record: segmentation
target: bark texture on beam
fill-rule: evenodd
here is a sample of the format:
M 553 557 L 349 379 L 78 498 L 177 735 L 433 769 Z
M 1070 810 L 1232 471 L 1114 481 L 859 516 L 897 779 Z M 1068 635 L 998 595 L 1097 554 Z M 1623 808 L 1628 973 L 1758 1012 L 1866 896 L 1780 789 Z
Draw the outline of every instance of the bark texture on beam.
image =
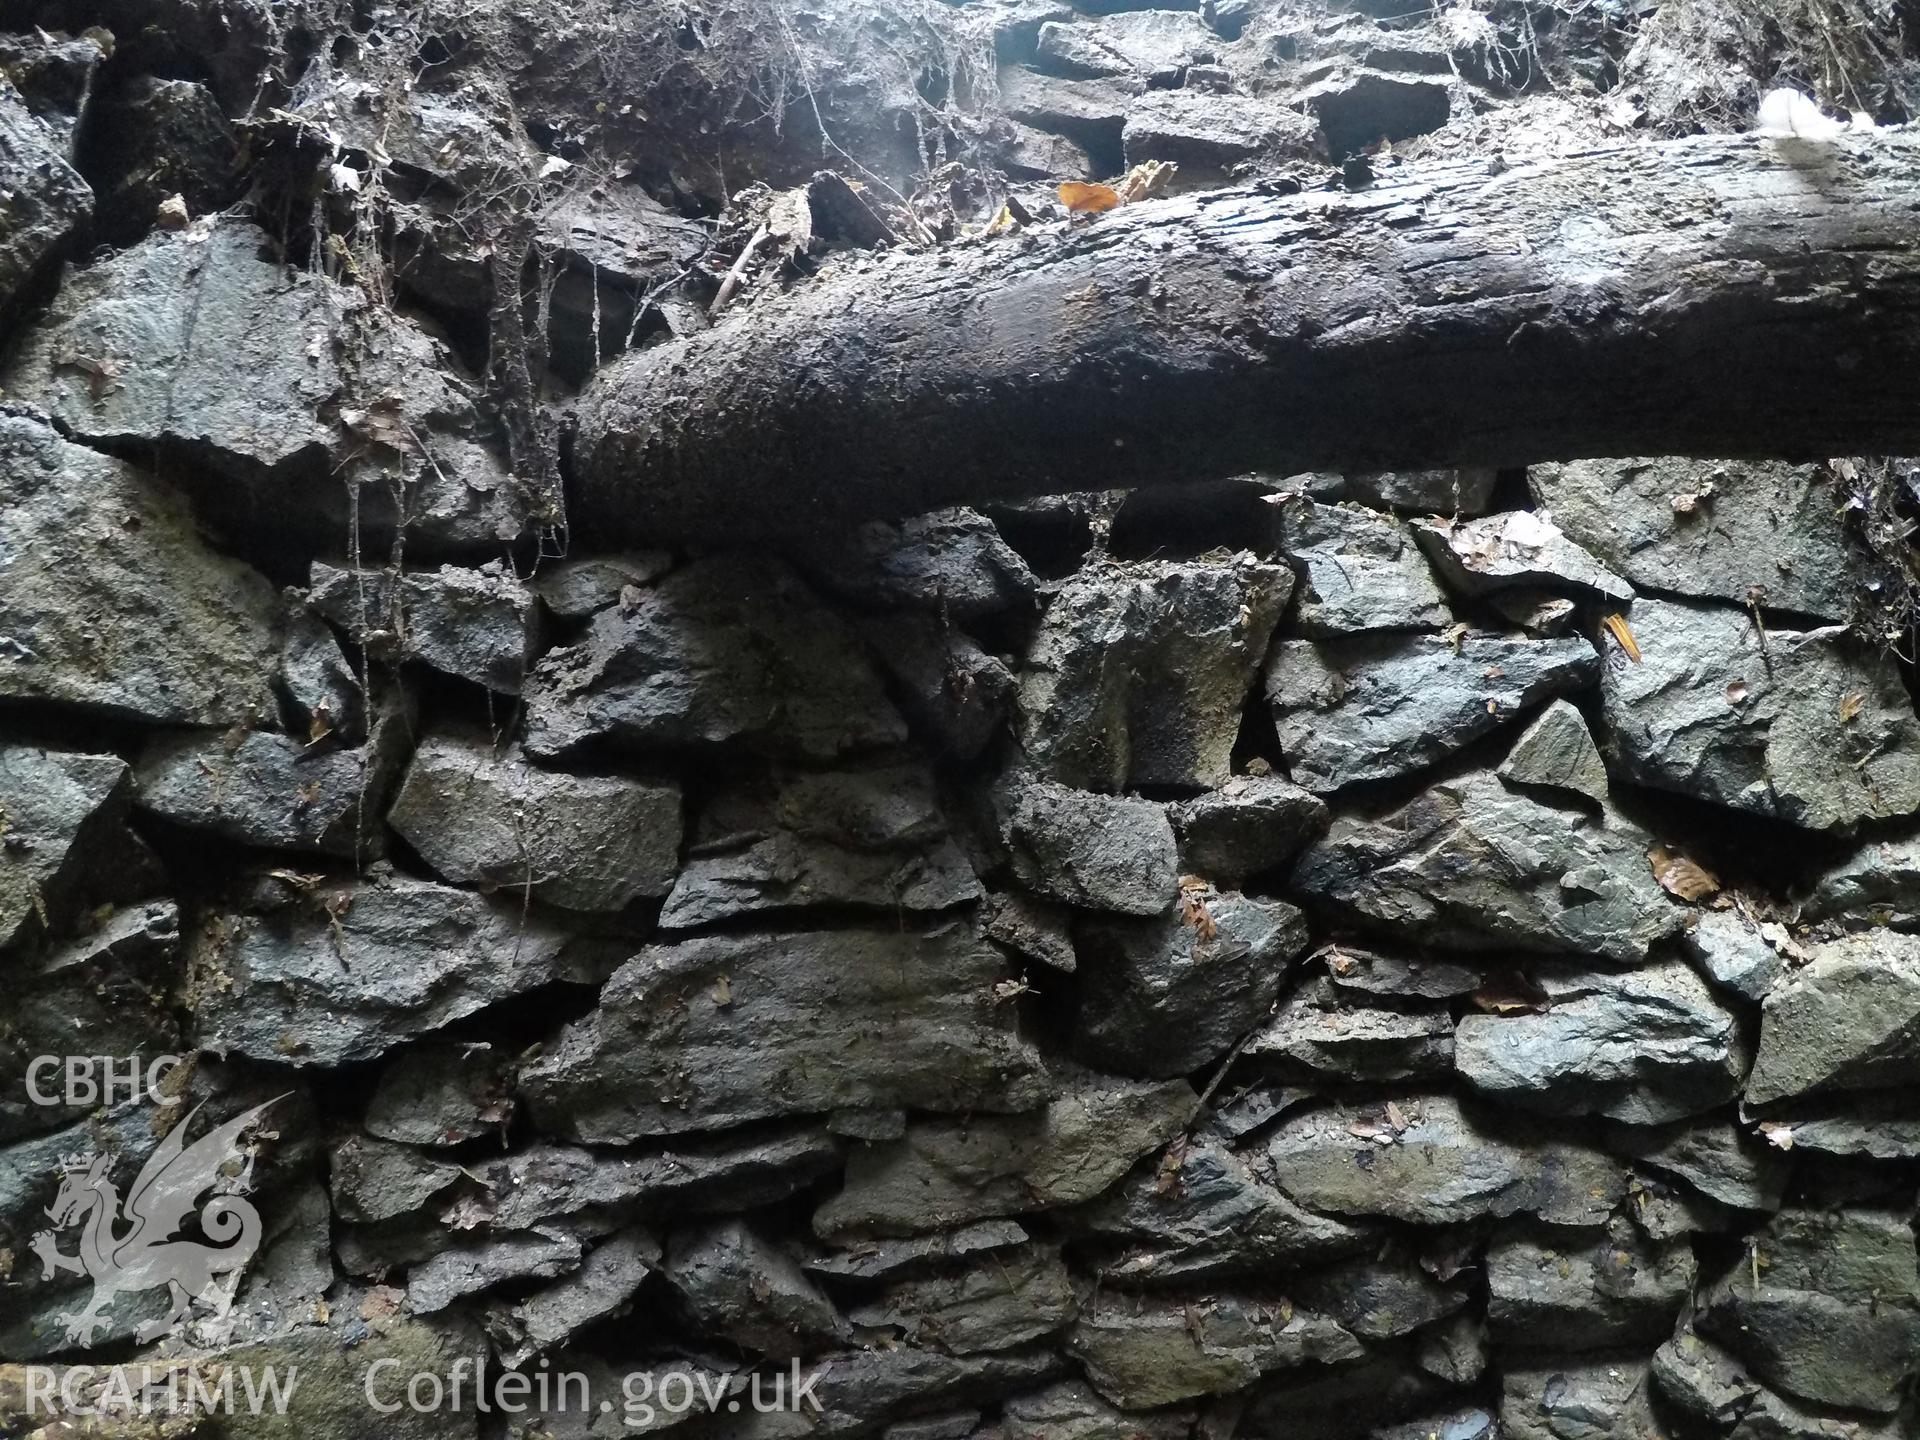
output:
M 598 378 L 580 409 L 573 520 L 597 536 L 739 539 L 794 527 L 1045 493 L 1266 472 L 1383 469 L 1644 454 L 1798 458 L 1920 451 L 1920 134 L 1885 133 L 1826 144 L 1721 136 L 1608 150 L 1492 173 L 1484 161 L 1440 167 L 1362 191 L 1276 196 L 1242 188 L 1126 207 L 1063 233 L 1002 237 L 937 252 L 845 257 L 823 274 L 703 335 L 628 357 Z

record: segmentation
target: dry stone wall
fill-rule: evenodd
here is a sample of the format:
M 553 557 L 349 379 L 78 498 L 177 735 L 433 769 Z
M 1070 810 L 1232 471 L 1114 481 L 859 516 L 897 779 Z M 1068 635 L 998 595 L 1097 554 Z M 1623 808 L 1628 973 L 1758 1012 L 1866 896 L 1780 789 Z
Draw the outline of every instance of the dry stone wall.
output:
M 564 527 L 528 458 L 564 419 L 568 367 L 690 321 L 674 277 L 718 289 L 692 168 L 648 190 L 610 176 L 578 208 L 540 213 L 547 407 L 527 425 L 471 298 L 493 265 L 460 203 L 507 167 L 554 180 L 588 124 L 635 126 L 615 72 L 580 109 L 582 29 L 560 24 L 516 89 L 470 59 L 529 44 L 504 4 L 445 15 L 369 11 L 313 54 L 327 81 L 271 90 L 298 38 L 268 6 L 97 6 L 104 29 L 0 35 L 0 298 L 10 306 L 0 436 L 0 1435 L 580 1440 L 630 1433 L 907 1440 L 1901 1440 L 1920 1432 L 1920 733 L 1885 548 L 1865 466 L 1618 459 L 1493 472 L 1312 475 L 944 512 L 746 550 L 617 551 Z M 1015 4 L 964 6 L 998 50 L 1000 173 L 1084 179 L 1112 156 L 1211 168 L 1338 159 L 1355 138 L 1420 136 L 1505 98 L 1536 120 L 1542 97 L 1499 69 L 1515 13 L 1566 24 L 1542 56 L 1596 93 L 1617 81 L 1633 6 L 1466 6 L 1486 31 L 1347 8 L 1214 0 L 1203 10 Z M 285 1415 L 207 1403 L 114 1413 L 112 1390 L 270 1368 L 301 1375 Z M 397 289 L 358 271 L 349 197 L 385 171 Z M 830 120 L 928 105 L 819 61 Z M 269 204 L 301 154 L 327 239 L 302 252 Z M 206 1197 L 248 1207 L 238 1264 L 193 1270 L 225 1233 Z M 510 1375 L 567 1374 L 587 1389 L 499 1404 Z M 728 139 L 774 177 L 793 156 L 744 121 Z M 393 92 L 378 41 L 406 34 L 419 86 Z M 411 1375 L 468 1388 L 405 1404 Z

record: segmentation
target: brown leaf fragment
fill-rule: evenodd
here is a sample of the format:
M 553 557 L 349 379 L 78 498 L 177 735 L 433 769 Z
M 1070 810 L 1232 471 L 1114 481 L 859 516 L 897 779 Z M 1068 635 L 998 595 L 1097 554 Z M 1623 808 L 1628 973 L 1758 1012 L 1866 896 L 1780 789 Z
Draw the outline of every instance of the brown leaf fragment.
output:
M 1685 901 L 1694 902 L 1716 894 L 1721 888 L 1717 877 L 1689 857 L 1660 845 L 1655 845 L 1646 853 L 1654 876 L 1664 890 Z
M 1851 723 L 1859 716 L 1864 706 L 1866 697 L 1863 692 L 1856 691 L 1843 696 L 1839 704 L 1839 718 L 1842 724 Z
M 1550 995 L 1518 972 L 1508 972 L 1501 975 L 1490 976 L 1471 997 L 1471 1003 L 1482 1012 L 1500 1015 L 1542 1013 L 1550 1007 Z

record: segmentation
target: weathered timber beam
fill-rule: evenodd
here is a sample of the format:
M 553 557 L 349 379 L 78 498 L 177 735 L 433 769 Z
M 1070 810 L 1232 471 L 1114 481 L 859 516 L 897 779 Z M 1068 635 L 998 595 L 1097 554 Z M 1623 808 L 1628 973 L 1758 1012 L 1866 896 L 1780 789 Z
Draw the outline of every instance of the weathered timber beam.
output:
M 1054 492 L 1315 469 L 1384 469 L 1645 454 L 1799 458 L 1920 451 L 1920 133 L 1886 132 L 1821 145 L 1744 135 L 1602 150 L 1498 172 L 1484 162 L 1446 164 L 1363 190 L 1278 196 L 1237 188 L 1130 206 L 1058 233 L 1005 236 L 936 252 L 846 256 L 786 296 L 746 307 L 715 331 L 628 357 L 597 378 L 581 405 L 573 521 L 598 538 L 747 538 L 792 527 Z

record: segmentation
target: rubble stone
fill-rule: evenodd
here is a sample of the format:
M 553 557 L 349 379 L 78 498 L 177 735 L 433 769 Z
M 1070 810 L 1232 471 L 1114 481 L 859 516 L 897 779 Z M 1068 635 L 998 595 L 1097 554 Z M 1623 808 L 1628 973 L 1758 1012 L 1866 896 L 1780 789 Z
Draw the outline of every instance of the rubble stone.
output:
M 359 882 L 333 882 L 303 892 L 295 883 L 270 909 L 213 911 L 190 940 L 197 1042 L 205 1048 L 267 1062 L 305 1067 L 330 1066 L 375 1058 L 402 1042 L 562 976 L 567 937 L 513 905 L 426 882 L 396 876 Z
M 363 544 L 386 543 L 399 523 L 393 494 L 405 491 L 406 530 L 415 543 L 446 548 L 495 547 L 520 533 L 527 504 L 446 348 L 408 320 L 375 311 L 360 291 L 262 259 L 271 247 L 265 232 L 229 217 L 163 232 L 69 276 L 51 307 L 25 332 L 0 378 L 10 396 L 44 407 L 67 434 L 92 445 L 131 441 L 170 447 L 209 506 L 248 530 L 317 538 L 337 545 L 357 524 Z
M 1069 904 L 1136 915 L 1160 915 L 1172 907 L 1178 891 L 1177 847 L 1165 807 L 1151 801 L 1076 791 L 1060 785 L 1012 777 L 1003 785 L 999 800 L 1002 839 L 1010 852 L 1015 877 L 1033 893 Z
M 1167 811 L 1178 840 L 1181 873 L 1197 873 L 1223 886 L 1235 886 L 1254 873 L 1282 868 L 1307 843 L 1325 831 L 1329 814 L 1324 800 L 1277 776 L 1234 776 L 1216 791 L 1171 805 Z
M 1379 1107 L 1332 1106 L 1283 1120 L 1266 1147 L 1279 1183 L 1292 1198 L 1312 1208 L 1349 1216 L 1385 1216 L 1416 1224 L 1450 1224 L 1525 1213 L 1559 1226 L 1602 1223 L 1624 1192 L 1625 1178 L 1617 1164 L 1585 1146 L 1503 1126 L 1489 1129 L 1479 1111 L 1467 1111 L 1449 1097 L 1431 1096 L 1400 1103 L 1404 1128 Z
M 1815 467 L 1779 463 L 1638 458 L 1537 465 L 1528 472 L 1534 498 L 1572 539 L 1637 587 L 1745 606 L 1757 596 L 1760 604 L 1838 624 L 1851 617 L 1855 586 L 1864 575 L 1863 559 L 1848 543 L 1836 497 L 1821 482 Z
M 1885 932 L 1872 932 L 1816 947 L 1813 960 L 1770 990 L 1763 1005 L 1759 1046 L 1746 1088 L 1746 1103 L 1756 1106 L 1819 1091 L 1870 1089 L 1911 1084 L 1920 1079 L 1920 938 Z
M 0 197 L 0 283 L 0 307 L 10 307 L 23 288 L 43 271 L 75 231 L 91 217 L 93 198 L 90 188 L 70 163 L 62 141 L 31 112 L 11 83 L 0 89 Z
M 453 882 L 532 896 L 566 908 L 589 911 L 616 911 L 634 900 L 666 894 L 678 870 L 681 832 L 681 795 L 678 785 L 617 776 L 562 773 L 527 765 L 514 748 L 498 749 L 482 734 L 461 732 L 427 736 L 416 750 L 387 819 L 439 876 Z
M 1545 997 L 1539 1010 L 1516 1014 L 1470 1013 L 1458 1021 L 1454 1060 L 1467 1083 L 1500 1102 L 1553 1113 L 1596 1113 L 1636 1124 L 1658 1124 L 1711 1110 L 1738 1095 L 1748 1060 L 1738 1015 L 1726 1008 L 1683 960 L 1668 960 L 1625 972 L 1539 967 L 1531 976 Z
M 317 562 L 312 566 L 310 605 L 346 632 L 350 640 L 386 660 L 417 660 L 437 670 L 505 694 L 518 695 L 541 648 L 539 617 L 532 593 L 497 561 L 474 569 L 443 565 L 437 571 L 400 574 L 343 570 Z
M 1344 815 L 1300 860 L 1291 882 L 1296 892 L 1342 909 L 1368 925 L 1428 945 L 1467 949 L 1490 942 L 1533 952 L 1589 954 L 1620 964 L 1644 963 L 1652 946 L 1679 933 L 1686 915 L 1656 884 L 1645 856 L 1652 840 L 1609 809 L 1595 818 L 1549 806 L 1509 790 L 1490 774 L 1479 772 L 1435 785 L 1398 811 L 1378 819 Z
M 1182 914 L 1149 920 L 1106 920 L 1084 924 L 1075 937 L 1081 980 L 1074 1046 L 1080 1060 L 1112 1072 L 1148 1078 L 1176 1078 L 1219 1059 L 1270 1008 L 1281 991 L 1289 965 L 1308 947 L 1306 917 L 1292 905 L 1191 888 L 1183 892 Z
M 719 934 L 647 947 L 620 968 L 604 988 L 596 1012 L 562 1032 L 521 1078 L 538 1121 L 558 1132 L 597 1144 L 724 1126 L 781 1115 L 867 1107 L 978 1111 L 1017 1110 L 1043 1102 L 1037 1054 L 1017 1032 L 1015 1011 L 992 993 L 1007 972 L 999 952 L 961 923 L 951 921 L 922 930 L 901 928 Z
M 1644 784 L 1820 830 L 1850 831 L 1863 821 L 1920 812 L 1920 724 L 1902 681 L 1887 659 L 1860 649 L 1839 627 L 1807 632 L 1769 629 L 1763 639 L 1747 612 L 1735 609 L 1642 599 L 1628 615 L 1643 657 L 1640 664 L 1612 658 L 1603 671 L 1602 692 L 1611 759 L 1627 777 Z
M 982 891 L 970 865 L 950 835 L 928 769 L 915 764 L 892 764 L 856 771 L 782 773 L 725 787 L 705 802 L 693 830 L 687 861 L 660 915 L 664 929 L 689 928 L 753 912 L 823 905 L 862 905 L 894 912 L 936 912 L 978 899 Z
M 1444 595 L 1405 523 L 1357 505 L 1323 505 L 1301 494 L 1285 500 L 1278 508 L 1279 546 L 1304 573 L 1298 586 L 1299 600 L 1289 631 L 1310 638 L 1340 638 L 1365 630 L 1441 630 L 1453 622 Z
M 1920 1366 L 1920 1290 L 1913 1233 L 1906 1215 L 1865 1209 L 1837 1212 L 1789 1208 L 1781 1210 L 1755 1242 L 1755 1263 L 1735 1263 L 1703 1298 L 1696 1322 L 1703 1334 L 1732 1350 L 1769 1386 L 1814 1405 L 1890 1414 L 1900 1407 L 1906 1385 Z
M 1492 1340 L 1501 1347 L 1562 1353 L 1634 1346 L 1667 1338 L 1693 1287 L 1696 1261 L 1687 1239 L 1661 1243 L 1645 1240 L 1626 1220 L 1617 1219 L 1603 1232 L 1563 1232 L 1522 1227 L 1508 1229 L 1496 1237 L 1487 1252 L 1488 1318 Z
M 1214 788 L 1227 781 L 1245 699 L 1294 582 L 1289 570 L 1241 555 L 1220 559 L 1142 562 L 1082 572 L 1063 584 L 1049 605 L 1020 670 L 1019 737 L 1026 756 L 1044 778 L 1085 789 L 1105 792 L 1150 785 Z
M 1420 546 L 1454 590 L 1470 597 L 1511 590 L 1569 592 L 1577 597 L 1625 604 L 1634 600 L 1634 588 L 1570 539 L 1549 519 L 1530 511 L 1513 511 L 1465 521 L 1431 520 L 1413 522 L 1413 532 Z
M 906 728 L 881 688 L 868 656 L 848 628 L 820 604 L 787 566 L 735 553 L 708 557 L 674 572 L 627 606 L 599 611 L 581 643 L 551 653 L 537 666 L 527 686 L 527 753 L 543 761 L 567 755 L 596 740 L 626 747 L 693 747 L 733 742 L 761 752 L 818 760 L 904 741 Z
M 1512 721 L 1530 705 L 1589 686 L 1600 670 L 1598 655 L 1584 639 L 1538 641 L 1479 635 L 1458 637 L 1389 635 L 1325 641 L 1287 640 L 1276 645 L 1266 671 L 1265 692 L 1293 779 L 1322 795 L 1361 782 L 1395 778 L 1429 766 Z
M 1577 708 L 1565 700 L 1552 701 L 1516 742 L 1496 773 L 1511 784 L 1532 785 L 1567 791 L 1604 804 L 1609 791 L 1605 766 L 1585 719 Z
M 87 876 L 99 864 L 101 839 L 124 820 L 129 802 L 128 766 L 115 755 L 77 753 L 16 744 L 0 746 L 0 818 L 4 818 L 4 844 L 0 844 L 0 948 L 43 930 L 77 899 Z
M 1081 1362 L 1093 1387 L 1113 1403 L 1129 1410 L 1149 1409 L 1191 1398 L 1237 1391 L 1270 1371 L 1356 1359 L 1364 1352 L 1355 1338 L 1331 1320 L 1276 1302 L 1264 1304 L 1234 1295 L 1212 1295 L 1203 1305 L 1102 1293 L 1090 1300 L 1068 1337 L 1068 1349 Z
M 0 558 L 0 697 L 77 706 L 95 714 L 155 723 L 220 726 L 257 722 L 276 713 L 271 686 L 277 643 L 277 598 L 263 577 L 205 547 L 183 503 L 133 466 L 61 438 L 49 424 L 18 414 L 0 413 L 0 501 L 8 520 L 8 549 Z M 139 616 L 138 623 L 100 625 L 100 616 Z M 84 565 L 61 559 L 76 547 L 88 557 Z
M 1045 1108 L 1016 1116 L 978 1116 L 971 1122 L 937 1118 L 911 1122 L 904 1140 L 854 1151 L 849 1161 L 845 1188 L 816 1211 L 814 1229 L 825 1237 L 855 1233 L 912 1234 L 975 1220 L 1076 1204 L 1098 1195 L 1130 1168 L 1134 1160 L 1169 1140 L 1191 1117 L 1195 1095 L 1183 1081 L 1135 1082 L 1088 1074 L 1073 1078 Z
M 743 1220 L 729 1218 L 670 1235 L 663 1271 L 684 1297 L 697 1320 L 757 1353 L 783 1359 L 832 1345 L 847 1338 L 847 1322 L 791 1258 Z

